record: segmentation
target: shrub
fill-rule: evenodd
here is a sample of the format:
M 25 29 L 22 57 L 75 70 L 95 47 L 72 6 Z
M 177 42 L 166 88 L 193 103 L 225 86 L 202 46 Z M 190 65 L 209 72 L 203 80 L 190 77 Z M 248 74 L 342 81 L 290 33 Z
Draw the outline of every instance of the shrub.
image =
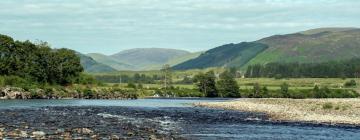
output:
M 143 86 L 140 82 L 137 86 L 138 89 L 142 89 L 143 87 Z
M 345 82 L 344 86 L 347 87 L 355 87 L 357 84 L 355 80 L 351 80 L 346 82 Z
M 93 98 L 94 94 L 93 96 L 93 91 L 90 89 L 86 88 L 83 92 L 83 96 L 85 99 L 89 99 Z
M 13 86 L 17 86 L 27 84 L 27 81 L 24 79 L 17 76 L 5 76 L 4 79 L 4 85 Z
M 284 77 L 280 74 L 277 74 L 273 77 L 278 80 L 278 79 L 282 79 Z
M 127 87 L 130 88 L 136 89 L 136 85 L 134 83 L 130 82 L 131 83 L 128 83 Z
M 281 86 L 281 90 L 280 88 L 281 92 L 281 94 L 282 94 L 284 98 L 289 98 L 290 97 L 289 90 L 289 85 L 287 83 L 283 83 Z
M 333 108 L 333 104 L 329 102 L 328 102 L 322 105 L 323 110 L 324 109 L 332 109 Z

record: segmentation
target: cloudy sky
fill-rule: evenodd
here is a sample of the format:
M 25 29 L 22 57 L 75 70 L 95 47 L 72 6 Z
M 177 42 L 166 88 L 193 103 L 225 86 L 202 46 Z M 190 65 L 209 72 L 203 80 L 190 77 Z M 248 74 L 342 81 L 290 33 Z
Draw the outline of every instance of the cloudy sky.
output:
M 223 44 L 257 40 L 270 35 L 290 33 L 313 28 L 324 27 L 360 27 L 360 0 L 257 0 L 0 0 L 0 34 L 7 34 L 18 40 L 41 40 L 49 42 L 52 46 L 57 48 L 64 47 L 73 49 L 83 53 L 98 52 L 106 54 L 112 54 L 125 49 L 136 48 L 146 48 L 150 47 L 183 49 L 191 51 L 197 51 L 209 49 Z

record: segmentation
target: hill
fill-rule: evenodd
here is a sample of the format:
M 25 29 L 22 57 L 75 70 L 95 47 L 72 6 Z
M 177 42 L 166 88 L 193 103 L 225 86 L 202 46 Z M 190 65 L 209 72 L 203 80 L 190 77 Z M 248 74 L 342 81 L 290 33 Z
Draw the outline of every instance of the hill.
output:
M 111 57 L 120 62 L 121 62 L 135 66 L 138 70 L 140 70 L 159 69 L 159 66 L 166 64 L 169 60 L 182 56 L 189 54 L 190 54 L 190 52 L 182 50 L 171 49 L 157 48 L 136 48 L 138 49 L 133 49 L 122 51 L 113 55 L 111 55 Z
M 96 61 L 103 64 L 107 65 L 117 70 L 132 70 L 137 69 L 134 66 L 120 62 L 115 59 L 114 58 L 103 54 L 97 53 L 88 53 L 90 54 L 85 54 L 90 57 Z
M 173 67 L 175 69 L 190 69 L 197 68 L 220 67 L 240 67 L 244 68 L 251 64 L 264 64 L 272 62 L 288 62 L 311 63 L 315 63 L 332 61 L 347 60 L 360 57 L 360 28 L 319 28 L 291 34 L 277 35 L 264 38 L 254 42 L 234 44 L 229 44 L 218 47 L 205 52 L 205 53 L 194 59 L 184 62 Z
M 80 58 L 81 64 L 83 67 L 85 72 L 112 72 L 117 71 L 117 70 L 107 65 L 100 63 L 96 61 L 90 57 L 80 53 L 77 53 L 77 54 Z
M 320 28 L 298 33 L 283 35 L 277 35 L 266 38 L 256 41 L 260 43 L 266 44 L 270 47 L 258 55 L 251 60 L 248 64 L 262 64 L 272 62 L 289 62 L 312 63 L 325 62 L 329 61 L 340 60 L 347 60 L 353 58 L 360 57 L 360 29 L 354 28 Z
M 233 44 L 228 44 L 218 47 L 209 50 L 202 54 L 198 57 L 179 64 L 174 66 L 173 69 L 181 70 L 188 69 L 199 69 L 213 67 L 241 67 L 258 54 L 267 48 L 267 45 L 265 45 L 260 43 L 252 42 L 241 42 L 243 43 Z
M 307 35 L 315 34 L 323 32 L 338 32 L 352 30 L 356 29 L 358 28 L 348 27 L 340 28 L 332 27 L 334 28 L 328 27 L 330 28 L 320 28 L 312 29 L 300 32 L 299 33 Z

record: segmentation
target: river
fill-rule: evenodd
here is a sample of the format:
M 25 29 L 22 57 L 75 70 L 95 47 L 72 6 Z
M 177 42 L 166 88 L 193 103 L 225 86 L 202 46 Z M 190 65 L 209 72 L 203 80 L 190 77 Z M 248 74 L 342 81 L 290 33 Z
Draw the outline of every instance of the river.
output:
M 83 100 L 69 99 L 67 100 L 0 100 L 0 127 L 3 127 L 5 132 L 12 132 L 20 129 L 31 134 L 32 131 L 41 131 L 46 133 L 46 138 L 64 138 L 65 132 L 74 133 L 70 138 L 90 138 L 96 136 L 100 138 L 110 139 L 112 136 L 125 137 L 136 139 L 144 138 L 185 139 L 347 139 L 356 139 L 360 138 L 360 127 L 346 127 L 319 125 L 300 123 L 282 123 L 270 121 L 265 114 L 201 108 L 191 106 L 192 103 L 201 102 L 220 102 L 224 100 L 216 99 L 149 99 L 127 100 Z M 77 132 L 78 128 L 88 128 L 92 130 L 89 133 Z

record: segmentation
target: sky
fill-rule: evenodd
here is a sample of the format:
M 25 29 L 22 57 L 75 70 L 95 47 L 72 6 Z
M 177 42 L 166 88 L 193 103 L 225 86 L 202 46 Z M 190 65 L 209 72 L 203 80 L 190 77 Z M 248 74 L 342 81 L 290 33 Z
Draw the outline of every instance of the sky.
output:
M 292 33 L 309 29 L 323 27 L 360 27 L 360 0 L 0 0 L 0 34 L 5 34 L 11 36 L 16 40 L 47 41 L 55 48 L 69 48 L 84 53 L 101 53 L 109 55 L 131 48 L 166 48 L 181 49 L 191 51 L 202 51 L 216 47 L 220 45 L 231 43 L 237 43 L 245 41 L 254 41 L 271 35 Z

